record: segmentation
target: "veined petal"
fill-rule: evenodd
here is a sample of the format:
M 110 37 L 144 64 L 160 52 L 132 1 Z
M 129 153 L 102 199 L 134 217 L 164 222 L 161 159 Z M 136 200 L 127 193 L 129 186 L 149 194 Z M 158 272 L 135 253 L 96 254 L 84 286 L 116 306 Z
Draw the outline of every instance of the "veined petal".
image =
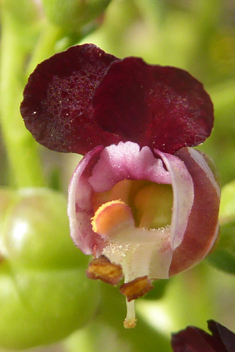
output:
M 50 149 L 62 152 L 72 152 L 84 154 L 93 148 L 98 145 L 105 145 L 118 142 L 120 138 L 113 134 L 102 130 L 94 120 L 93 116 L 92 99 L 94 91 L 109 66 L 114 61 L 119 59 L 106 53 L 92 44 L 84 44 L 86 45 L 75 46 L 70 48 L 66 51 L 59 53 L 39 64 L 35 70 L 31 75 L 24 91 L 24 99 L 21 105 L 21 112 L 26 126 L 38 142 Z
M 205 91 L 201 83 L 184 70 L 173 67 L 164 67 L 156 65 L 149 65 L 139 58 L 130 57 L 119 61 L 114 62 L 109 68 L 96 90 L 93 99 L 94 113 L 95 119 L 102 129 L 111 133 L 118 134 L 123 141 L 132 141 L 137 143 L 141 146 L 148 146 L 152 149 L 157 149 L 172 154 L 177 150 L 185 146 L 195 146 L 201 143 L 210 135 L 213 124 L 213 106 L 209 96 Z
M 182 160 L 187 168 L 192 178 L 194 186 L 194 199 L 192 209 L 189 218 L 187 228 L 185 232 L 183 240 L 180 246 L 175 249 L 170 270 L 170 275 L 174 275 L 185 270 L 186 270 L 200 262 L 209 252 L 213 246 L 217 237 L 218 229 L 218 216 L 220 200 L 220 191 L 213 174 L 206 162 L 204 156 L 198 151 L 191 148 L 183 148 L 176 153 L 176 156 Z

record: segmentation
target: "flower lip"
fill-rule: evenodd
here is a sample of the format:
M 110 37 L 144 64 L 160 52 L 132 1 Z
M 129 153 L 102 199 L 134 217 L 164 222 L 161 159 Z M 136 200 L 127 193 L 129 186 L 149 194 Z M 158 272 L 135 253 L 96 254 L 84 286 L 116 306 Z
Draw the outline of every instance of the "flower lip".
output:
M 24 99 L 21 105 L 21 112 L 26 126 L 38 142 L 52 150 L 85 154 L 97 145 L 107 146 L 120 141 L 130 141 L 135 142 L 142 146 L 149 146 L 152 150 L 157 149 L 172 154 L 177 150 L 185 146 L 195 146 L 201 143 L 210 135 L 213 124 L 213 105 L 208 95 L 203 88 L 202 84 L 185 71 L 174 67 L 163 67 L 155 65 L 148 65 L 141 58 L 129 57 L 121 60 L 104 52 L 93 44 L 85 44 L 72 47 L 66 51 L 55 55 L 38 65 L 30 77 L 24 91 Z

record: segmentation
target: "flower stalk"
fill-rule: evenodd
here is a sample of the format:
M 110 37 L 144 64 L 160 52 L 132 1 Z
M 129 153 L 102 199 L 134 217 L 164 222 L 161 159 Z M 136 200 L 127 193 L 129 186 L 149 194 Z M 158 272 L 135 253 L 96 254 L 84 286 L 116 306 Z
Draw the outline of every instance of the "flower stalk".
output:
M 20 40 L 16 26 L 10 12 L 5 8 L 2 12 L 1 19 L 2 24 L 1 53 L 0 61 L 1 71 L 0 93 L 1 101 L 0 108 L 1 128 L 3 139 L 7 152 L 10 170 L 13 177 L 12 183 L 17 187 L 32 186 L 44 186 L 44 181 L 38 151 L 38 147 L 30 134 L 25 128 L 24 124 L 20 116 L 19 107 L 22 96 L 22 89 L 25 78 L 23 74 L 26 57 L 26 51 L 22 45 L 22 39 Z

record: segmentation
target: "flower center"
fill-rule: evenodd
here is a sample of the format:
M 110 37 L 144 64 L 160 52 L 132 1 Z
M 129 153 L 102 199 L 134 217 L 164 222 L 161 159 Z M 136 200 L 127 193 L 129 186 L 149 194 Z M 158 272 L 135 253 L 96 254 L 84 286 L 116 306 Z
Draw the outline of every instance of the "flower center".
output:
M 124 327 L 134 327 L 136 321 L 134 311 L 134 300 L 148 292 L 152 288 L 151 279 L 162 278 L 168 278 L 172 254 L 170 239 L 170 228 L 173 200 L 173 194 L 171 185 L 159 184 L 148 181 L 138 181 L 124 180 L 117 183 L 113 188 L 108 191 L 94 194 L 92 201 L 94 212 L 94 216 L 92 219 L 92 225 L 93 231 L 97 233 L 105 240 L 106 244 L 101 254 L 108 258 L 107 267 L 117 273 L 117 280 L 120 279 L 119 267 L 122 268 L 125 283 L 120 286 L 120 292 L 126 296 L 127 304 L 127 317 L 124 323 Z M 97 267 L 92 266 L 89 271 L 95 271 L 92 275 L 96 275 Z M 105 277 L 105 281 L 115 282 L 112 274 L 112 278 Z
M 92 200 L 94 212 L 95 213 L 99 207 L 111 201 L 118 200 L 124 202 L 131 210 L 135 223 L 135 227 L 153 229 L 161 228 L 170 225 L 172 212 L 173 200 L 173 194 L 171 185 L 161 184 L 143 180 L 138 181 L 132 180 L 124 180 L 119 182 L 112 188 L 108 191 L 94 194 Z M 116 220 L 113 223 L 115 227 Z M 117 218 L 118 214 L 116 214 Z

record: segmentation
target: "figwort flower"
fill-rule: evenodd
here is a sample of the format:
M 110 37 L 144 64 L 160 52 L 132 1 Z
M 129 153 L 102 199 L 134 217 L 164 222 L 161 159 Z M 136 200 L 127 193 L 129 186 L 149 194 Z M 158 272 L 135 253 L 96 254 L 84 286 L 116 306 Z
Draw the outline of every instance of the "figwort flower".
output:
M 30 77 L 25 89 L 21 110 L 26 126 L 38 142 L 51 149 L 62 152 L 71 152 L 86 154 L 77 167 L 72 177 L 69 189 L 68 211 L 71 233 L 74 242 L 83 252 L 94 256 L 87 271 L 87 277 L 95 279 L 100 279 L 116 286 L 124 277 L 120 290 L 127 298 L 127 317 L 124 324 L 128 328 L 135 326 L 134 300 L 148 292 L 152 287 L 151 283 L 153 279 L 167 278 L 193 266 L 202 260 L 212 248 L 216 238 L 218 227 L 219 189 L 206 157 L 201 153 L 191 148 L 201 143 L 210 135 L 213 124 L 213 108 L 210 98 L 198 81 L 185 71 L 177 68 L 148 65 L 142 59 L 131 57 L 121 60 L 105 53 L 94 45 L 88 44 L 73 47 L 62 53 L 57 54 L 39 65 Z
M 222 325 L 215 321 L 211 320 L 208 323 L 208 327 L 212 334 L 211 335 L 200 329 L 196 327 L 192 326 L 187 327 L 186 329 L 172 335 L 171 344 L 174 352 L 205 352 L 235 352 L 235 334 Z

